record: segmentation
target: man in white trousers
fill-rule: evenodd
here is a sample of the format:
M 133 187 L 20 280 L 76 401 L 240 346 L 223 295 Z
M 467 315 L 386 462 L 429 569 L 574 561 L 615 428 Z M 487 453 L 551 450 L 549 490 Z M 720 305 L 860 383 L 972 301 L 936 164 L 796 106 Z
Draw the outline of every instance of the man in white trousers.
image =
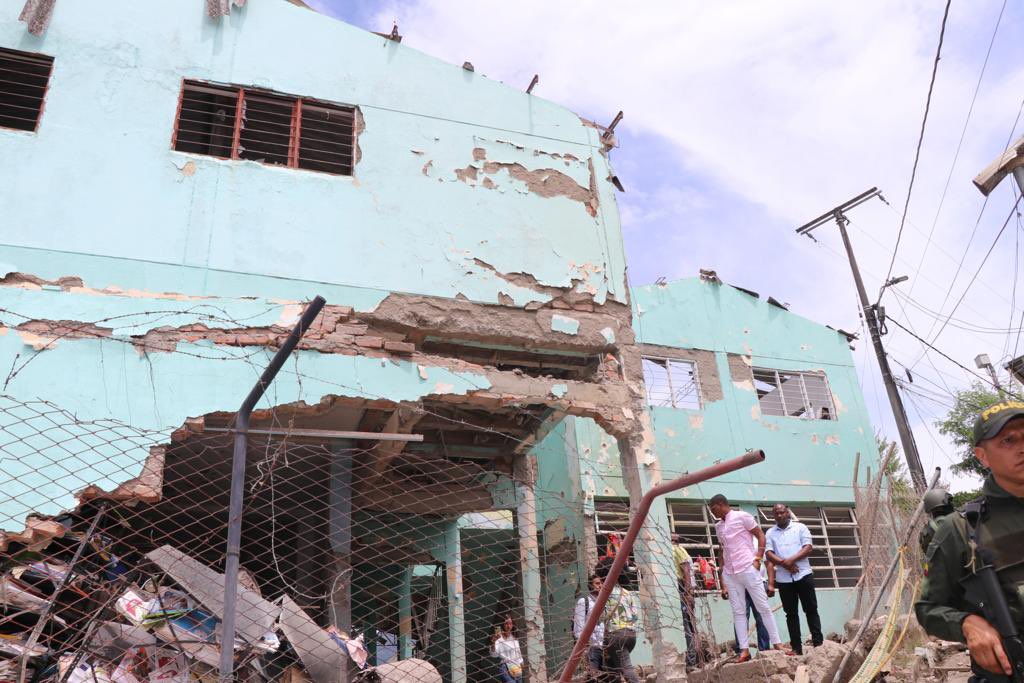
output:
M 717 520 L 715 527 L 720 547 L 718 565 L 721 577 L 722 597 L 730 601 L 740 653 L 737 662 L 750 661 L 748 623 L 746 605 L 746 594 L 750 595 L 755 609 L 760 615 L 768 633 L 772 649 L 784 650 L 768 600 L 761 574 L 766 542 L 763 531 L 751 515 L 741 510 L 732 509 L 724 495 L 717 494 L 709 500 L 709 508 Z M 756 539 L 756 550 L 750 538 Z

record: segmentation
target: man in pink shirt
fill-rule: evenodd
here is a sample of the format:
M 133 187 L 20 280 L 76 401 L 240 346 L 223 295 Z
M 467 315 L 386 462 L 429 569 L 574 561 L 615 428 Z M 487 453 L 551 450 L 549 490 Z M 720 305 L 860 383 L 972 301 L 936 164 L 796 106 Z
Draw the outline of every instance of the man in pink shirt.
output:
M 784 649 L 770 608 L 762 579 L 761 572 L 765 550 L 765 536 L 754 518 L 744 511 L 732 509 L 724 495 L 718 493 L 709 500 L 709 509 L 718 520 L 715 526 L 720 548 L 718 563 L 721 577 L 722 597 L 730 601 L 740 652 L 738 663 L 750 660 L 748 624 L 746 605 L 746 594 L 750 595 L 753 605 L 762 618 L 773 649 Z M 751 540 L 752 535 L 757 541 L 756 551 Z

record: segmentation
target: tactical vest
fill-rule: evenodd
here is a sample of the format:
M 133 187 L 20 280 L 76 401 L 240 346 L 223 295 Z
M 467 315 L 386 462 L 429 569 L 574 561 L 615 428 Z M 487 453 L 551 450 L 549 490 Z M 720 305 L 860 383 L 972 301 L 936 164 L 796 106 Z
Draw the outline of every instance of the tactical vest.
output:
M 977 529 L 977 545 L 986 551 L 995 569 L 1014 620 L 1019 630 L 1024 631 L 1024 513 L 1019 502 L 1011 498 L 989 498 L 983 497 L 965 504 L 965 513 L 973 509 L 979 511 L 980 522 Z M 980 604 L 984 599 L 980 596 L 976 578 L 972 573 L 962 580 L 968 602 L 980 613 Z M 966 520 L 960 516 L 973 562 L 981 561 L 975 555 L 969 539 L 970 534 Z M 968 570 L 974 565 L 969 563 Z

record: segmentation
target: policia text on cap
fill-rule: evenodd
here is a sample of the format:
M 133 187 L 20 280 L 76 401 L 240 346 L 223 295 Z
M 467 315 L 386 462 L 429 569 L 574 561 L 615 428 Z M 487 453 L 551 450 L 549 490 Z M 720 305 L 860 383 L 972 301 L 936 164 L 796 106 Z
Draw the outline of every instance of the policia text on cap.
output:
M 972 659 L 973 682 L 1024 681 L 1024 650 L 1019 635 L 1024 629 L 1024 402 L 1005 401 L 984 410 L 976 420 L 973 438 L 976 458 L 990 471 L 983 484 L 982 497 L 966 504 L 959 513 L 941 518 L 926 553 L 926 577 L 915 609 L 919 622 L 929 634 L 947 640 L 966 642 Z

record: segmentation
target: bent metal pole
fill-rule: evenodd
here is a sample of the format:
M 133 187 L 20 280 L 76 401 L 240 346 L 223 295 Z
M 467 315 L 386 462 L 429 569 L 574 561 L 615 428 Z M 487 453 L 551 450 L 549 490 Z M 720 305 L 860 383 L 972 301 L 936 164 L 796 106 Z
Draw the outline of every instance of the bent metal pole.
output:
M 316 296 L 308 305 L 294 328 L 274 356 L 239 408 L 234 428 L 234 444 L 228 520 L 228 528 L 224 583 L 224 606 L 219 665 L 219 680 L 224 683 L 233 679 L 234 649 L 237 601 L 237 582 L 238 576 L 248 428 L 251 412 L 311 324 L 326 303 L 324 298 Z
M 760 450 L 755 450 L 740 456 L 682 476 L 652 488 L 643 495 L 636 512 L 632 517 L 628 530 L 617 552 L 613 563 L 584 626 L 561 675 L 558 683 L 568 683 L 588 645 L 590 637 L 599 620 L 611 592 L 630 554 L 641 527 L 647 516 L 654 499 L 658 497 L 691 485 L 764 461 L 766 455 Z

